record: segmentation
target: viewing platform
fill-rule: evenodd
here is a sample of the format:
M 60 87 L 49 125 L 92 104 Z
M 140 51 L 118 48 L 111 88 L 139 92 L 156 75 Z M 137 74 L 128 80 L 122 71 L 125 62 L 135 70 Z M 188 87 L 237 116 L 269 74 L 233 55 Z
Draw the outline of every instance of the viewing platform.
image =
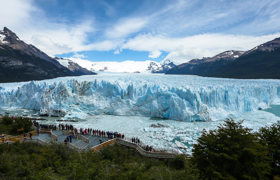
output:
M 142 143 L 134 143 L 129 141 L 129 139 L 123 138 L 125 139 L 119 138 L 111 138 L 93 135 L 83 135 L 79 134 L 72 135 L 74 134 L 70 131 L 54 130 L 40 130 L 40 133 L 33 136 L 32 135 L 32 139 L 28 137 L 22 139 L 21 142 L 35 142 L 43 145 L 47 145 L 53 143 L 62 143 L 66 145 L 70 148 L 80 152 L 81 151 L 92 151 L 97 152 L 101 150 L 101 149 L 111 145 L 117 144 L 131 148 L 135 149 L 140 154 L 147 157 L 156 158 L 160 159 L 161 158 L 167 159 L 168 158 L 174 158 L 178 155 L 176 153 L 172 153 L 156 151 L 147 151 L 143 148 L 146 146 Z M 68 142 L 66 144 L 64 140 L 70 135 L 74 136 L 73 137 L 72 142 Z

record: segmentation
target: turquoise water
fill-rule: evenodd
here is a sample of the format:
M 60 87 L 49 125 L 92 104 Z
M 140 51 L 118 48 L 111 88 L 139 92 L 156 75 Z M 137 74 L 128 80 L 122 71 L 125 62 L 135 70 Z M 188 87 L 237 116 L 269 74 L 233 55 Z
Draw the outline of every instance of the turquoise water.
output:
M 280 117 L 280 105 L 271 105 L 271 107 L 267 109 L 266 109 L 263 111 L 269 112 L 279 117 Z

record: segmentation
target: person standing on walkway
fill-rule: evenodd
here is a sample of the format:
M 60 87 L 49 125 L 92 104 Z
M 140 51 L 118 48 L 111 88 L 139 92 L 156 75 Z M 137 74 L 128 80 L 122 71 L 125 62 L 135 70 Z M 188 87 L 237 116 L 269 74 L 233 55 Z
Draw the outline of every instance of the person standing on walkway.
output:
M 26 140 L 26 133 L 24 131 L 24 140 Z
M 5 140 L 5 135 L 3 134 L 2 133 L 1 137 L 3 144 Z
M 69 136 L 70 143 L 72 143 L 72 141 L 73 135 L 71 133 Z
M 37 129 L 37 133 L 39 136 L 40 132 L 40 129 L 38 127 Z
M 32 139 L 32 135 L 34 134 L 30 133 L 29 133 L 31 141 Z

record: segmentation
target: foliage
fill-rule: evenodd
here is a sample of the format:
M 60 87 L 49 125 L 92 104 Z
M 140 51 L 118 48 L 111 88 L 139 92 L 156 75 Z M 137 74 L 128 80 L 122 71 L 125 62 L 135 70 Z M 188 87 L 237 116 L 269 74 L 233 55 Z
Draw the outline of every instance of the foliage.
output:
M 0 179 L 174 179 L 178 180 L 183 179 L 271 179 L 279 177 L 280 122 L 269 127 L 261 128 L 258 133 L 252 133 L 250 129 L 242 127 L 241 122 L 235 122 L 232 120 L 226 120 L 225 124 L 221 125 L 215 130 L 203 132 L 202 136 L 198 139 L 198 143 L 194 145 L 193 154 L 190 158 L 184 155 L 180 155 L 173 159 L 166 159 L 162 160 L 144 157 L 138 154 L 136 150 L 130 148 L 117 145 L 106 147 L 97 153 L 91 152 L 78 152 L 71 150 L 64 145 L 54 144 L 47 146 L 41 146 L 37 144 L 29 143 L 7 145 L 7 144 L 0 145 Z
M 178 157 L 179 161 L 184 163 L 184 168 L 171 165 L 173 160 L 161 160 L 143 157 L 138 154 L 135 150 L 121 146 L 116 145 L 107 147 L 98 153 L 90 152 L 82 152 L 80 153 L 69 149 L 63 145 L 54 144 L 49 146 L 42 146 L 31 143 L 26 143 L 20 144 L 16 143 L 9 146 L 7 145 L 0 145 L 0 179 L 179 179 L 197 179 L 197 177 L 189 172 L 188 163 L 189 165 L 188 159 L 183 156 Z
M 241 124 L 241 122 L 235 122 L 229 119 L 230 120 L 226 120 L 224 125 L 220 126 L 216 130 L 212 130 L 208 132 L 204 130 L 202 136 L 198 139 L 198 143 L 194 145 L 192 161 L 198 170 L 201 178 L 204 179 L 266 179 L 268 174 L 270 173 L 270 169 L 269 158 L 268 153 L 265 148 L 262 144 L 258 142 L 258 138 L 252 133 L 250 129 L 244 128 Z
M 6 115 L 6 117 L 5 115 L 2 119 L 2 123 L 5 125 L 9 125 L 13 123 L 13 119 Z
M 8 116 L 4 116 L 1 123 L 0 124 L 0 133 L 10 134 L 12 135 L 16 135 L 24 132 L 28 132 L 32 130 L 32 122 L 29 118 L 19 117 L 15 117 L 13 118 Z
M 17 133 L 18 130 L 23 129 L 23 132 L 28 132 L 32 130 L 32 124 L 33 124 L 31 120 L 29 118 L 17 117 L 16 117 L 13 124 L 13 130 L 12 128 L 13 133 Z
M 268 148 L 269 154 L 270 155 L 272 159 L 271 163 L 272 169 L 272 176 L 276 176 L 276 175 L 280 176 L 280 122 L 277 123 L 272 125 L 273 126 L 261 128 L 258 135 L 259 135 L 261 143 Z

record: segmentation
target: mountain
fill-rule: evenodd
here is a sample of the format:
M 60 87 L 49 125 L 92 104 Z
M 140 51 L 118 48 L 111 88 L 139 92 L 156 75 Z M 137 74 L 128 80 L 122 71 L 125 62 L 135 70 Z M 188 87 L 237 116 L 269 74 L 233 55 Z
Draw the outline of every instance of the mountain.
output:
M 168 60 L 163 60 L 160 64 L 158 63 L 151 63 L 149 67 L 148 66 L 148 70 L 149 70 L 153 73 L 165 73 L 171 69 L 176 66 L 171 60 L 167 59 Z
M 93 72 L 88 70 L 87 69 L 82 67 L 76 63 L 69 59 L 64 58 L 60 58 L 56 57 L 55 60 L 56 60 L 62 65 L 67 68 L 76 75 L 78 76 L 81 75 L 95 75 L 97 74 Z
M 208 76 L 213 72 L 217 71 L 218 69 L 240 57 L 244 52 L 243 51 L 239 51 L 229 50 L 231 51 L 226 51 L 219 54 L 213 57 L 207 57 L 200 59 L 193 59 L 186 63 L 184 63 L 174 67 L 165 73 L 168 74 L 188 74 L 204 76 Z
M 280 79 L 280 37 L 256 47 L 246 52 L 241 56 L 233 62 L 228 64 L 216 71 L 209 74 L 210 76 L 217 77 L 251 79 Z
M 18 38 L 16 34 L 10 30 L 8 28 L 4 27 L 3 31 L 0 31 L 0 82 L 18 82 L 23 81 L 38 80 L 47 79 L 65 76 L 71 76 L 75 75 L 75 74 L 63 66 L 57 61 L 35 47 L 35 46 L 27 44 Z
M 114 62 L 110 61 L 106 62 L 93 62 L 88 60 L 72 58 L 68 58 L 71 60 L 76 63 L 82 67 L 94 72 L 102 71 L 107 72 L 117 72 L 138 73 L 163 73 L 175 66 L 171 61 L 164 61 L 160 63 L 153 61 L 148 60 L 144 61 L 130 61 Z
M 166 74 L 184 74 L 197 75 L 211 77 L 233 78 L 248 79 L 280 79 L 280 38 L 276 38 L 276 39 L 260 45 L 250 50 L 245 52 L 239 51 L 227 51 L 210 58 L 195 59 L 183 64 L 176 66 L 167 72 Z

